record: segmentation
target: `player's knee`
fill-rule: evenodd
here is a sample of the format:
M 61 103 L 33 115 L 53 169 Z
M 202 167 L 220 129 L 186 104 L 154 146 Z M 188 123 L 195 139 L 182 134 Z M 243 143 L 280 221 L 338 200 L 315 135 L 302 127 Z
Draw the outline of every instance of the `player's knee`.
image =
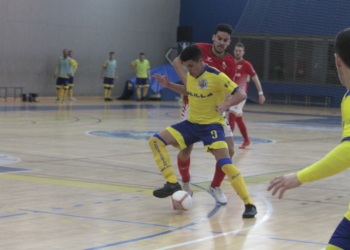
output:
M 190 157 L 190 152 L 187 152 L 186 148 L 185 150 L 181 150 L 178 154 L 178 158 L 182 161 L 187 161 Z
M 148 143 L 151 148 L 160 147 L 165 147 L 167 144 L 166 143 L 158 134 L 154 134 L 149 140 Z
M 228 148 L 229 153 L 231 159 L 234 155 L 234 149 L 233 148 L 229 148 L 229 150 Z

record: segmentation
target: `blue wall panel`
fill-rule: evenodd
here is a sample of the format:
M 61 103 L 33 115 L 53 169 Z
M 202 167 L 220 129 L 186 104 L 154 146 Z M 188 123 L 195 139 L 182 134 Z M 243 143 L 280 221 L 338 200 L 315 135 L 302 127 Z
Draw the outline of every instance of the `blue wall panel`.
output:
M 211 38 L 217 24 L 221 23 L 225 23 L 230 24 L 234 29 L 237 24 L 245 7 L 248 0 L 181 0 L 180 15 L 180 26 L 193 26 L 193 42 L 206 42 L 211 43 Z

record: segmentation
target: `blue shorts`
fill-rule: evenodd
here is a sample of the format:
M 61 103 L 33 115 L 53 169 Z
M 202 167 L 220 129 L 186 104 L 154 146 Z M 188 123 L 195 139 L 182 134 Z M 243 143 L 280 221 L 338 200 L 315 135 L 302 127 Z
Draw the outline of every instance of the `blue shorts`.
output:
M 166 128 L 167 132 L 168 130 L 176 140 L 179 146 L 178 148 L 181 150 L 192 144 L 197 142 L 202 141 L 204 145 L 207 150 L 213 149 L 228 148 L 227 145 L 223 127 L 221 124 L 198 124 L 192 123 L 186 120 Z
M 60 86 L 59 87 L 63 86 L 63 87 L 67 86 L 68 78 L 58 77 L 57 76 L 56 85 L 56 86 Z
M 114 78 L 111 78 L 105 77 L 103 83 L 104 87 L 111 88 L 113 87 L 114 82 Z
M 136 78 L 136 85 L 142 85 L 149 86 L 148 82 L 148 78 Z
M 332 236 L 329 242 L 329 244 L 333 245 L 339 248 L 346 250 L 350 250 L 350 222 L 347 218 L 343 218 L 343 219 L 338 226 Z
M 68 82 L 70 85 L 73 84 L 74 80 L 74 76 L 71 76 L 68 81 Z

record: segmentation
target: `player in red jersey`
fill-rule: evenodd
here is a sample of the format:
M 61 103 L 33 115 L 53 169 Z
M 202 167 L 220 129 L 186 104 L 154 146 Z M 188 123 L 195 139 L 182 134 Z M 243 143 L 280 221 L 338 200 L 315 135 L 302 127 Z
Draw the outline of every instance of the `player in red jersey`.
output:
M 265 98 L 263 94 L 262 88 L 257 74 L 254 69 L 251 63 L 243 59 L 243 54 L 244 56 L 245 50 L 243 43 L 237 43 L 234 50 L 234 54 L 237 64 L 237 70 L 235 74 L 235 78 L 234 79 L 238 86 L 244 90 L 247 94 L 250 78 L 251 78 L 255 84 L 258 91 L 259 97 L 259 103 L 262 104 L 265 102 Z M 239 104 L 235 106 L 230 107 L 230 110 L 228 116 L 229 123 L 232 131 L 234 131 L 235 123 L 237 123 L 239 129 L 244 139 L 243 144 L 238 148 L 244 149 L 251 144 L 248 134 L 246 126 L 243 120 L 243 107 L 245 104 L 245 100 Z
M 232 27 L 226 24 L 219 24 L 216 29 L 212 37 L 213 44 L 199 43 L 196 44 L 202 51 L 204 62 L 210 66 L 216 68 L 220 71 L 225 73 L 232 80 L 236 71 L 236 62 L 232 55 L 226 52 L 226 49 L 229 45 L 231 41 Z M 180 151 L 178 155 L 178 163 L 179 171 L 182 177 L 183 189 L 192 195 L 193 193 L 190 183 L 190 174 L 189 170 L 190 166 L 190 154 L 194 145 L 190 145 L 185 149 Z M 222 205 L 227 204 L 227 199 L 220 186 L 226 174 L 221 169 L 217 163 L 216 165 L 215 174 L 209 189 L 210 193 L 212 193 L 218 203 Z M 230 157 L 232 158 L 234 151 L 233 134 L 228 124 L 224 129 L 227 143 L 228 144 Z M 173 62 L 174 67 L 183 83 L 186 84 L 186 75 L 183 66 L 179 57 L 177 57 Z M 187 119 L 187 113 L 189 108 L 186 96 L 184 99 L 184 104 L 182 112 L 182 116 L 183 120 Z

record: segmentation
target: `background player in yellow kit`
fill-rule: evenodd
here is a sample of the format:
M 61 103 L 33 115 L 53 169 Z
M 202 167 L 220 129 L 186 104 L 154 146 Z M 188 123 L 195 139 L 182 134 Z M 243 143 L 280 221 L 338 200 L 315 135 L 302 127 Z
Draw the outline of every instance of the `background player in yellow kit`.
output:
M 163 86 L 188 96 L 190 109 L 189 110 L 188 119 L 172 126 L 157 134 L 150 138 L 149 144 L 159 169 L 167 182 L 163 187 L 154 191 L 153 195 L 159 198 L 164 198 L 169 196 L 181 189 L 174 172 L 166 146 L 173 145 L 181 150 L 198 141 L 202 141 L 207 151 L 212 153 L 221 168 L 228 177 L 232 186 L 243 201 L 245 205 L 245 210 L 243 214 L 243 218 L 253 218 L 257 212 L 254 204 L 250 197 L 242 176 L 240 172 L 232 163 L 230 158 L 223 128 L 226 124 L 222 114 L 227 108 L 240 102 L 246 99 L 246 94 L 228 77 L 223 73 L 205 64 L 200 48 L 195 45 L 191 45 L 182 52 L 180 58 L 187 70 L 187 86 L 170 83 L 167 77 L 156 74 L 153 77 Z M 229 99 L 225 101 L 225 93 L 231 94 Z
M 336 37 L 335 44 L 335 62 L 341 84 L 345 86 L 347 91 L 343 98 L 341 105 L 342 121 L 342 139 L 340 144 L 329 153 L 321 160 L 302 170 L 297 173 L 288 174 L 277 177 L 271 181 L 268 190 L 273 189 L 272 195 L 275 195 L 280 189 L 279 198 L 282 198 L 285 191 L 289 189 L 295 188 L 307 182 L 311 182 L 331 176 L 345 170 L 350 167 L 350 45 L 350 28 L 341 31 Z M 350 250 L 350 204 L 349 206 L 349 210 L 345 215 L 343 219 L 337 227 L 328 244 L 326 250 Z
M 104 92 L 104 101 L 112 101 L 111 96 L 111 91 L 114 86 L 114 79 L 118 80 L 117 69 L 116 71 L 117 66 L 117 62 L 114 58 L 114 52 L 110 52 L 109 55 L 109 59 L 104 62 L 101 73 L 101 78 L 105 80 L 103 80 Z
M 57 102 L 64 102 L 66 98 L 68 89 L 68 80 L 77 67 L 76 61 L 72 60 L 68 55 L 68 50 L 64 48 L 63 52 L 63 56 L 59 58 L 55 72 L 53 77 L 56 78 L 57 75 L 56 85 L 57 95 Z
M 151 82 L 150 75 L 150 65 L 149 61 L 145 58 L 145 54 L 140 52 L 139 59 L 134 60 L 130 65 L 130 67 L 136 74 L 136 79 L 137 97 L 138 97 L 137 101 L 144 100 L 146 100 L 150 82 Z M 143 88 L 142 95 L 141 92 L 141 88 Z
M 76 60 L 72 58 L 73 54 L 72 50 L 69 50 L 68 52 L 68 56 L 74 61 L 75 67 L 73 66 L 71 66 L 71 75 L 69 79 L 68 80 L 68 92 L 69 100 L 73 101 L 77 100 L 73 97 L 74 78 L 74 76 L 78 66 L 78 64 Z

